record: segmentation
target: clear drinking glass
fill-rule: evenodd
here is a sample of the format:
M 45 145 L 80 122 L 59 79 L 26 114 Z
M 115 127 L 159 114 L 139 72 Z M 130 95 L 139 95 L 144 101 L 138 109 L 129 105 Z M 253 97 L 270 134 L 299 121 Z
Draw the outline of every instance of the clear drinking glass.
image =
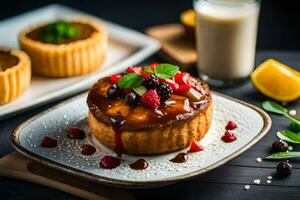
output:
M 194 0 L 194 8 L 196 12 L 196 42 L 198 58 L 197 65 L 200 75 L 200 77 L 212 85 L 217 86 L 223 86 L 232 85 L 246 79 L 254 69 L 255 61 L 256 42 L 259 13 L 260 8 L 259 1 L 255 0 Z

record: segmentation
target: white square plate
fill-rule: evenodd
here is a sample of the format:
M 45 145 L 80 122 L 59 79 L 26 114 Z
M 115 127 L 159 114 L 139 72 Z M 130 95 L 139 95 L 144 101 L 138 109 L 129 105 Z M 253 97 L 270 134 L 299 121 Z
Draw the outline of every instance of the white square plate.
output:
M 189 154 L 189 159 L 184 163 L 173 163 L 168 160 L 172 159 L 180 152 L 186 152 L 187 148 L 179 151 L 165 154 L 150 156 L 122 155 L 123 160 L 120 166 L 111 170 L 103 169 L 99 167 L 99 161 L 105 155 L 115 155 L 112 151 L 95 142 L 90 136 L 82 140 L 71 140 L 66 137 L 67 130 L 72 127 L 79 127 L 89 134 L 89 128 L 87 120 L 88 109 L 86 103 L 86 94 L 80 96 L 60 104 L 32 118 L 25 122 L 16 129 L 11 138 L 13 146 L 21 153 L 33 159 L 68 173 L 97 182 L 125 187 L 157 187 L 162 185 L 169 184 L 201 174 L 221 165 L 239 155 L 260 140 L 267 132 L 271 125 L 271 119 L 264 111 L 252 105 L 217 93 L 213 93 L 214 108 L 212 125 L 208 133 L 199 143 L 205 147 L 204 151 Z M 234 120 L 237 124 L 238 128 L 233 131 L 237 138 L 237 140 L 231 143 L 224 143 L 221 138 L 225 131 L 225 127 L 228 120 Z M 144 170 L 132 170 L 128 165 L 140 158 L 144 158 L 149 163 L 149 167 Z M 44 148 L 40 146 L 42 140 L 46 135 L 57 140 L 59 145 L 55 148 Z M 81 154 L 81 145 L 90 143 L 97 147 L 96 153 L 91 156 L 85 156 Z
M 124 71 L 125 67 L 139 63 L 147 57 L 154 53 L 159 49 L 160 45 L 157 41 L 143 34 L 98 18 L 89 15 L 77 10 L 58 5 L 50 5 L 12 18 L 4 20 L 0 22 L 0 46 L 11 48 L 18 48 L 18 43 L 17 36 L 22 29 L 37 23 L 61 19 L 72 18 L 80 16 L 89 17 L 101 21 L 106 27 L 109 33 L 108 56 L 104 64 L 103 68 L 90 74 L 83 76 L 71 78 L 62 78 L 58 79 L 33 76 L 32 82 L 28 91 L 16 100 L 6 105 L 0 106 L 0 119 L 25 110 L 31 107 L 43 104 L 50 101 L 65 97 L 69 95 L 83 91 L 89 88 L 98 79 L 113 73 Z

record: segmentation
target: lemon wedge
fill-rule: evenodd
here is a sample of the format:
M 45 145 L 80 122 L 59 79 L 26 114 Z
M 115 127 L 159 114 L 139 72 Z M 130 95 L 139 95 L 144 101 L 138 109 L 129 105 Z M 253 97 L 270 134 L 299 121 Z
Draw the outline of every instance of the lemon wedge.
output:
M 192 9 L 188 9 L 190 10 L 187 10 L 181 13 L 183 14 L 180 15 L 180 19 L 183 24 L 191 27 L 195 27 L 196 15 L 195 11 Z
M 297 100 L 300 96 L 300 73 L 284 64 L 277 61 L 273 59 L 268 59 L 256 68 L 254 72 L 252 72 L 251 76 L 251 81 L 255 88 L 265 95 L 276 100 L 283 102 L 287 102 Z

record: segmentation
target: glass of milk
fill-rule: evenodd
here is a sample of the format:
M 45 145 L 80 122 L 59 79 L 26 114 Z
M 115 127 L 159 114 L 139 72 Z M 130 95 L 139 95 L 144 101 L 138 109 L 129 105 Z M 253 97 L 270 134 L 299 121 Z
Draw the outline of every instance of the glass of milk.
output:
M 216 86 L 224 86 L 233 85 L 247 78 L 254 69 L 257 31 L 259 12 L 260 8 L 259 1 L 255 0 L 194 0 L 194 8 L 196 12 L 196 42 L 198 58 L 197 65 L 201 78 L 210 84 Z

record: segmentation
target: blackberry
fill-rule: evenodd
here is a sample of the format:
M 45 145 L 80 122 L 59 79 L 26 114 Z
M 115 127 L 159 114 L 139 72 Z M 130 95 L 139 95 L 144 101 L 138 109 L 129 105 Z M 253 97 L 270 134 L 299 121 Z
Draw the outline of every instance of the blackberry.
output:
M 120 95 L 121 91 L 120 90 L 116 84 L 111 85 L 107 90 L 106 93 L 106 97 L 111 100 L 113 100 L 117 99 Z
M 165 83 L 160 83 L 156 90 L 158 94 L 162 100 L 166 100 L 170 98 L 172 96 L 173 92 L 172 88 L 167 84 Z
M 288 145 L 285 141 L 281 140 L 275 140 L 277 141 L 273 142 L 272 147 L 272 152 L 284 152 L 288 150 Z
M 156 76 L 152 74 L 153 75 L 151 75 L 144 80 L 143 84 L 148 90 L 153 89 L 154 89 L 159 85 L 159 81 L 157 77 Z
M 286 162 L 282 162 L 278 164 L 276 168 L 276 169 L 278 176 L 286 176 L 290 174 L 291 174 L 292 169 L 292 165 L 290 163 Z

